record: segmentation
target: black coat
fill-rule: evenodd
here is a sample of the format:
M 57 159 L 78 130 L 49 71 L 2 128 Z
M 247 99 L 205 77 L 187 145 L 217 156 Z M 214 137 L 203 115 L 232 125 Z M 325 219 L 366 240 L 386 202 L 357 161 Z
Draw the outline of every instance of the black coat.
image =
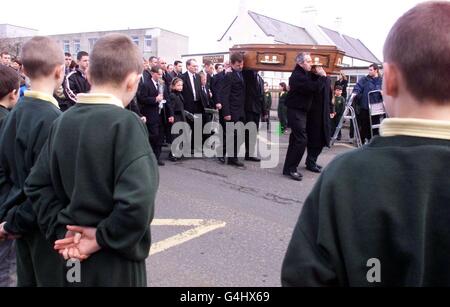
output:
M 316 92 L 313 96 L 312 103 L 307 115 L 307 130 L 308 146 L 315 147 L 322 147 L 326 146 L 329 147 L 330 141 L 330 114 L 332 110 L 332 98 L 331 79 L 327 77 L 325 80 L 325 85 L 320 92 Z M 317 80 L 320 76 L 312 75 L 313 80 Z
M 210 88 L 207 83 L 205 86 L 206 90 L 206 93 L 203 89 L 202 87 L 201 92 L 201 99 L 204 106 L 204 107 L 209 108 L 215 108 L 213 101 L 210 95 L 211 91 L 210 92 Z
M 182 75 L 183 85 L 183 94 L 185 110 L 192 113 L 204 113 L 204 107 L 201 101 L 201 88 L 200 77 L 197 73 L 195 76 L 195 89 L 197 101 L 198 102 L 194 101 L 194 96 L 193 91 L 188 72 L 187 72 Z
M 288 108 L 297 109 L 307 112 L 311 106 L 313 98 L 314 93 L 318 92 L 324 88 L 325 82 L 326 77 L 320 77 L 316 79 L 313 79 L 313 74 L 306 71 L 297 64 L 289 80 L 290 90 L 286 98 L 286 104 Z
M 133 112 L 139 116 L 140 117 L 144 116 L 141 113 L 137 102 L 137 98 L 135 97 L 126 108 L 127 109 Z
M 162 78 L 167 88 L 168 90 L 169 88 L 169 97 L 170 95 L 170 91 L 171 83 L 174 78 L 170 73 L 166 72 L 164 72 Z
M 243 79 L 241 80 L 237 72 L 233 70 L 233 72 L 225 74 L 222 87 L 220 91 L 220 95 L 223 106 L 222 113 L 223 117 L 231 115 L 233 121 L 238 121 L 245 118 L 245 102 L 246 90 L 245 83 Z
M 172 105 L 174 110 L 175 122 L 184 121 L 186 121 L 186 119 L 184 111 L 184 100 L 183 96 L 181 92 L 171 92 L 170 96 Z
M 160 115 L 159 110 L 159 102 L 156 102 L 156 98 L 159 94 L 158 90 L 155 86 L 152 80 L 150 73 L 147 71 L 145 71 L 141 80 L 139 86 L 137 93 L 137 99 L 140 110 L 143 116 L 145 116 L 148 124 L 155 123 L 159 123 L 159 119 Z M 161 115 L 166 114 L 165 119 L 173 115 L 173 111 L 169 102 L 165 104 L 164 111 L 166 112 L 161 112 Z M 164 99 L 168 100 L 168 97 L 165 90 L 164 95 Z
M 213 94 L 213 100 L 215 104 L 220 103 L 221 103 L 220 93 L 223 86 L 223 81 L 227 72 L 223 71 L 222 72 L 217 74 L 212 77 L 211 82 L 211 90 Z
M 88 93 L 91 87 L 89 83 L 81 70 L 77 69 L 66 76 L 63 84 L 64 94 L 66 98 L 70 101 L 68 107 L 72 106 L 76 103 L 77 99 L 76 100 L 76 95 L 82 93 Z
M 265 110 L 264 101 L 264 81 L 261 79 L 256 71 L 248 70 L 244 70 L 243 75 L 245 82 L 246 88 L 245 107 L 245 111 L 254 113 L 258 114 L 262 114 Z

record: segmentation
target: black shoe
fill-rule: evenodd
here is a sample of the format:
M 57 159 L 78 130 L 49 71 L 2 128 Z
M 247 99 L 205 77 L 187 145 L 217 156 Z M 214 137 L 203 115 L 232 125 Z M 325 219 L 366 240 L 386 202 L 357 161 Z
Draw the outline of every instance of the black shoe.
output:
M 172 155 L 170 155 L 168 159 L 172 162 L 177 162 L 179 159 Z
M 227 163 L 226 162 L 225 158 L 223 157 L 219 157 L 218 160 L 220 162 L 223 164 Z
M 315 173 L 321 173 L 321 169 L 316 165 L 313 166 L 307 165 L 306 168 L 308 170 Z
M 323 169 L 323 167 L 317 164 L 316 163 L 316 167 L 321 170 Z
M 158 165 L 161 166 L 165 166 L 165 164 L 162 160 L 158 160 Z
M 294 180 L 299 181 L 301 181 L 303 177 L 303 175 L 297 172 L 292 172 L 288 173 L 283 173 L 283 175 L 287 176 Z
M 246 161 L 257 162 L 261 162 L 261 159 L 256 157 L 246 157 L 245 159 Z
M 231 165 L 239 167 L 244 167 L 245 165 L 237 159 L 228 159 L 228 165 Z

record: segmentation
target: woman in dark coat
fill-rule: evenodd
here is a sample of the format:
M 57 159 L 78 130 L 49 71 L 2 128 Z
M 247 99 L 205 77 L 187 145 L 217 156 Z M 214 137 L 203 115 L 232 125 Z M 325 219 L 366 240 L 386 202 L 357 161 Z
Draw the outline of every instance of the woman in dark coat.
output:
M 325 87 L 320 91 L 314 94 L 312 104 L 307 116 L 307 124 L 306 128 L 307 132 L 307 151 L 306 168 L 313 172 L 320 173 L 322 167 L 316 163 L 319 156 L 324 146 L 329 147 L 331 135 L 330 134 L 330 115 L 332 112 L 332 96 L 331 79 L 327 76 Z M 313 67 L 312 72 L 313 80 L 318 79 L 319 75 L 315 74 L 315 68 Z

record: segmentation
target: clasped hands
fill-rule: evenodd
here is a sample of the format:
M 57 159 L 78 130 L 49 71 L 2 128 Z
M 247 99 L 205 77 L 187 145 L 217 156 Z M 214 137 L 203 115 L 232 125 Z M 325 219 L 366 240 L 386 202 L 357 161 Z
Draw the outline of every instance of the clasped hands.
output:
M 67 232 L 64 239 L 59 240 L 55 241 L 54 248 L 56 250 L 63 256 L 65 260 L 74 259 L 81 261 L 83 261 L 87 259 L 93 254 L 101 249 L 97 242 L 96 237 L 97 228 L 77 226 L 71 226 L 67 225 Z

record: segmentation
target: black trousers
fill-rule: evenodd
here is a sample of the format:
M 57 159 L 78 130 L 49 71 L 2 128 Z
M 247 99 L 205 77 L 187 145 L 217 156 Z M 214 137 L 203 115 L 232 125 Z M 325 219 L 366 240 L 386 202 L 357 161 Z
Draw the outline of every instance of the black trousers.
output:
M 196 141 L 200 144 L 196 145 L 200 148 L 196 148 L 195 142 L 194 123 L 195 122 L 189 121 L 188 121 L 191 131 L 191 150 L 194 151 L 194 150 L 201 151 L 203 150 L 203 140 L 204 142 L 203 130 L 205 123 L 204 116 L 205 116 L 202 108 L 201 107 L 202 102 L 201 101 L 198 101 L 194 102 L 194 110 L 193 114 L 197 116 L 198 117 L 197 121 L 200 120 L 200 115 L 202 118 L 202 130 L 201 139 Z
M 244 118 L 240 118 L 239 120 L 224 121 L 222 111 L 220 117 L 220 122 L 223 132 L 223 136 L 222 143 L 217 149 L 218 156 L 224 157 L 228 157 L 228 160 L 238 160 L 238 153 L 240 148 L 242 144 L 239 140 L 238 131 L 234 129 L 232 134 L 227 134 L 226 124 L 231 123 L 244 122 Z M 233 150 L 227 147 L 227 141 L 229 144 L 233 143 Z
M 361 139 L 362 143 L 364 143 L 365 139 L 370 140 L 371 138 L 371 131 L 369 114 L 369 110 L 365 109 L 361 109 L 359 115 L 357 116 Z
M 17 287 L 54 287 L 63 286 L 65 282 L 66 276 L 64 273 L 65 261 L 53 248 L 53 242 L 47 241 L 43 235 L 37 230 L 34 231 L 16 240 L 17 264 Z
M 148 130 L 149 136 L 149 141 L 156 158 L 159 160 L 161 155 L 164 133 L 164 127 L 163 127 L 161 118 L 160 117 L 160 121 L 157 123 L 147 121 L 146 125 Z
M 307 113 L 304 111 L 288 108 L 288 119 L 289 125 L 292 131 L 290 135 L 289 145 L 283 170 L 283 174 L 288 174 L 291 172 L 296 172 L 297 168 L 301 161 L 303 157 L 307 144 L 307 134 L 306 130 L 307 118 Z
M 251 157 L 257 157 L 258 154 L 256 149 L 257 139 L 257 135 L 250 135 L 249 131 L 246 130 L 245 135 L 245 156 L 246 158 Z M 257 131 L 259 131 L 259 125 L 261 117 L 261 114 L 252 112 L 246 112 L 246 116 L 245 121 L 246 124 L 253 122 L 256 126 L 257 127 Z
M 310 166 L 312 167 L 316 165 L 317 161 L 317 160 L 323 149 L 323 147 L 315 147 L 308 145 L 307 147 L 307 151 L 306 166 Z

